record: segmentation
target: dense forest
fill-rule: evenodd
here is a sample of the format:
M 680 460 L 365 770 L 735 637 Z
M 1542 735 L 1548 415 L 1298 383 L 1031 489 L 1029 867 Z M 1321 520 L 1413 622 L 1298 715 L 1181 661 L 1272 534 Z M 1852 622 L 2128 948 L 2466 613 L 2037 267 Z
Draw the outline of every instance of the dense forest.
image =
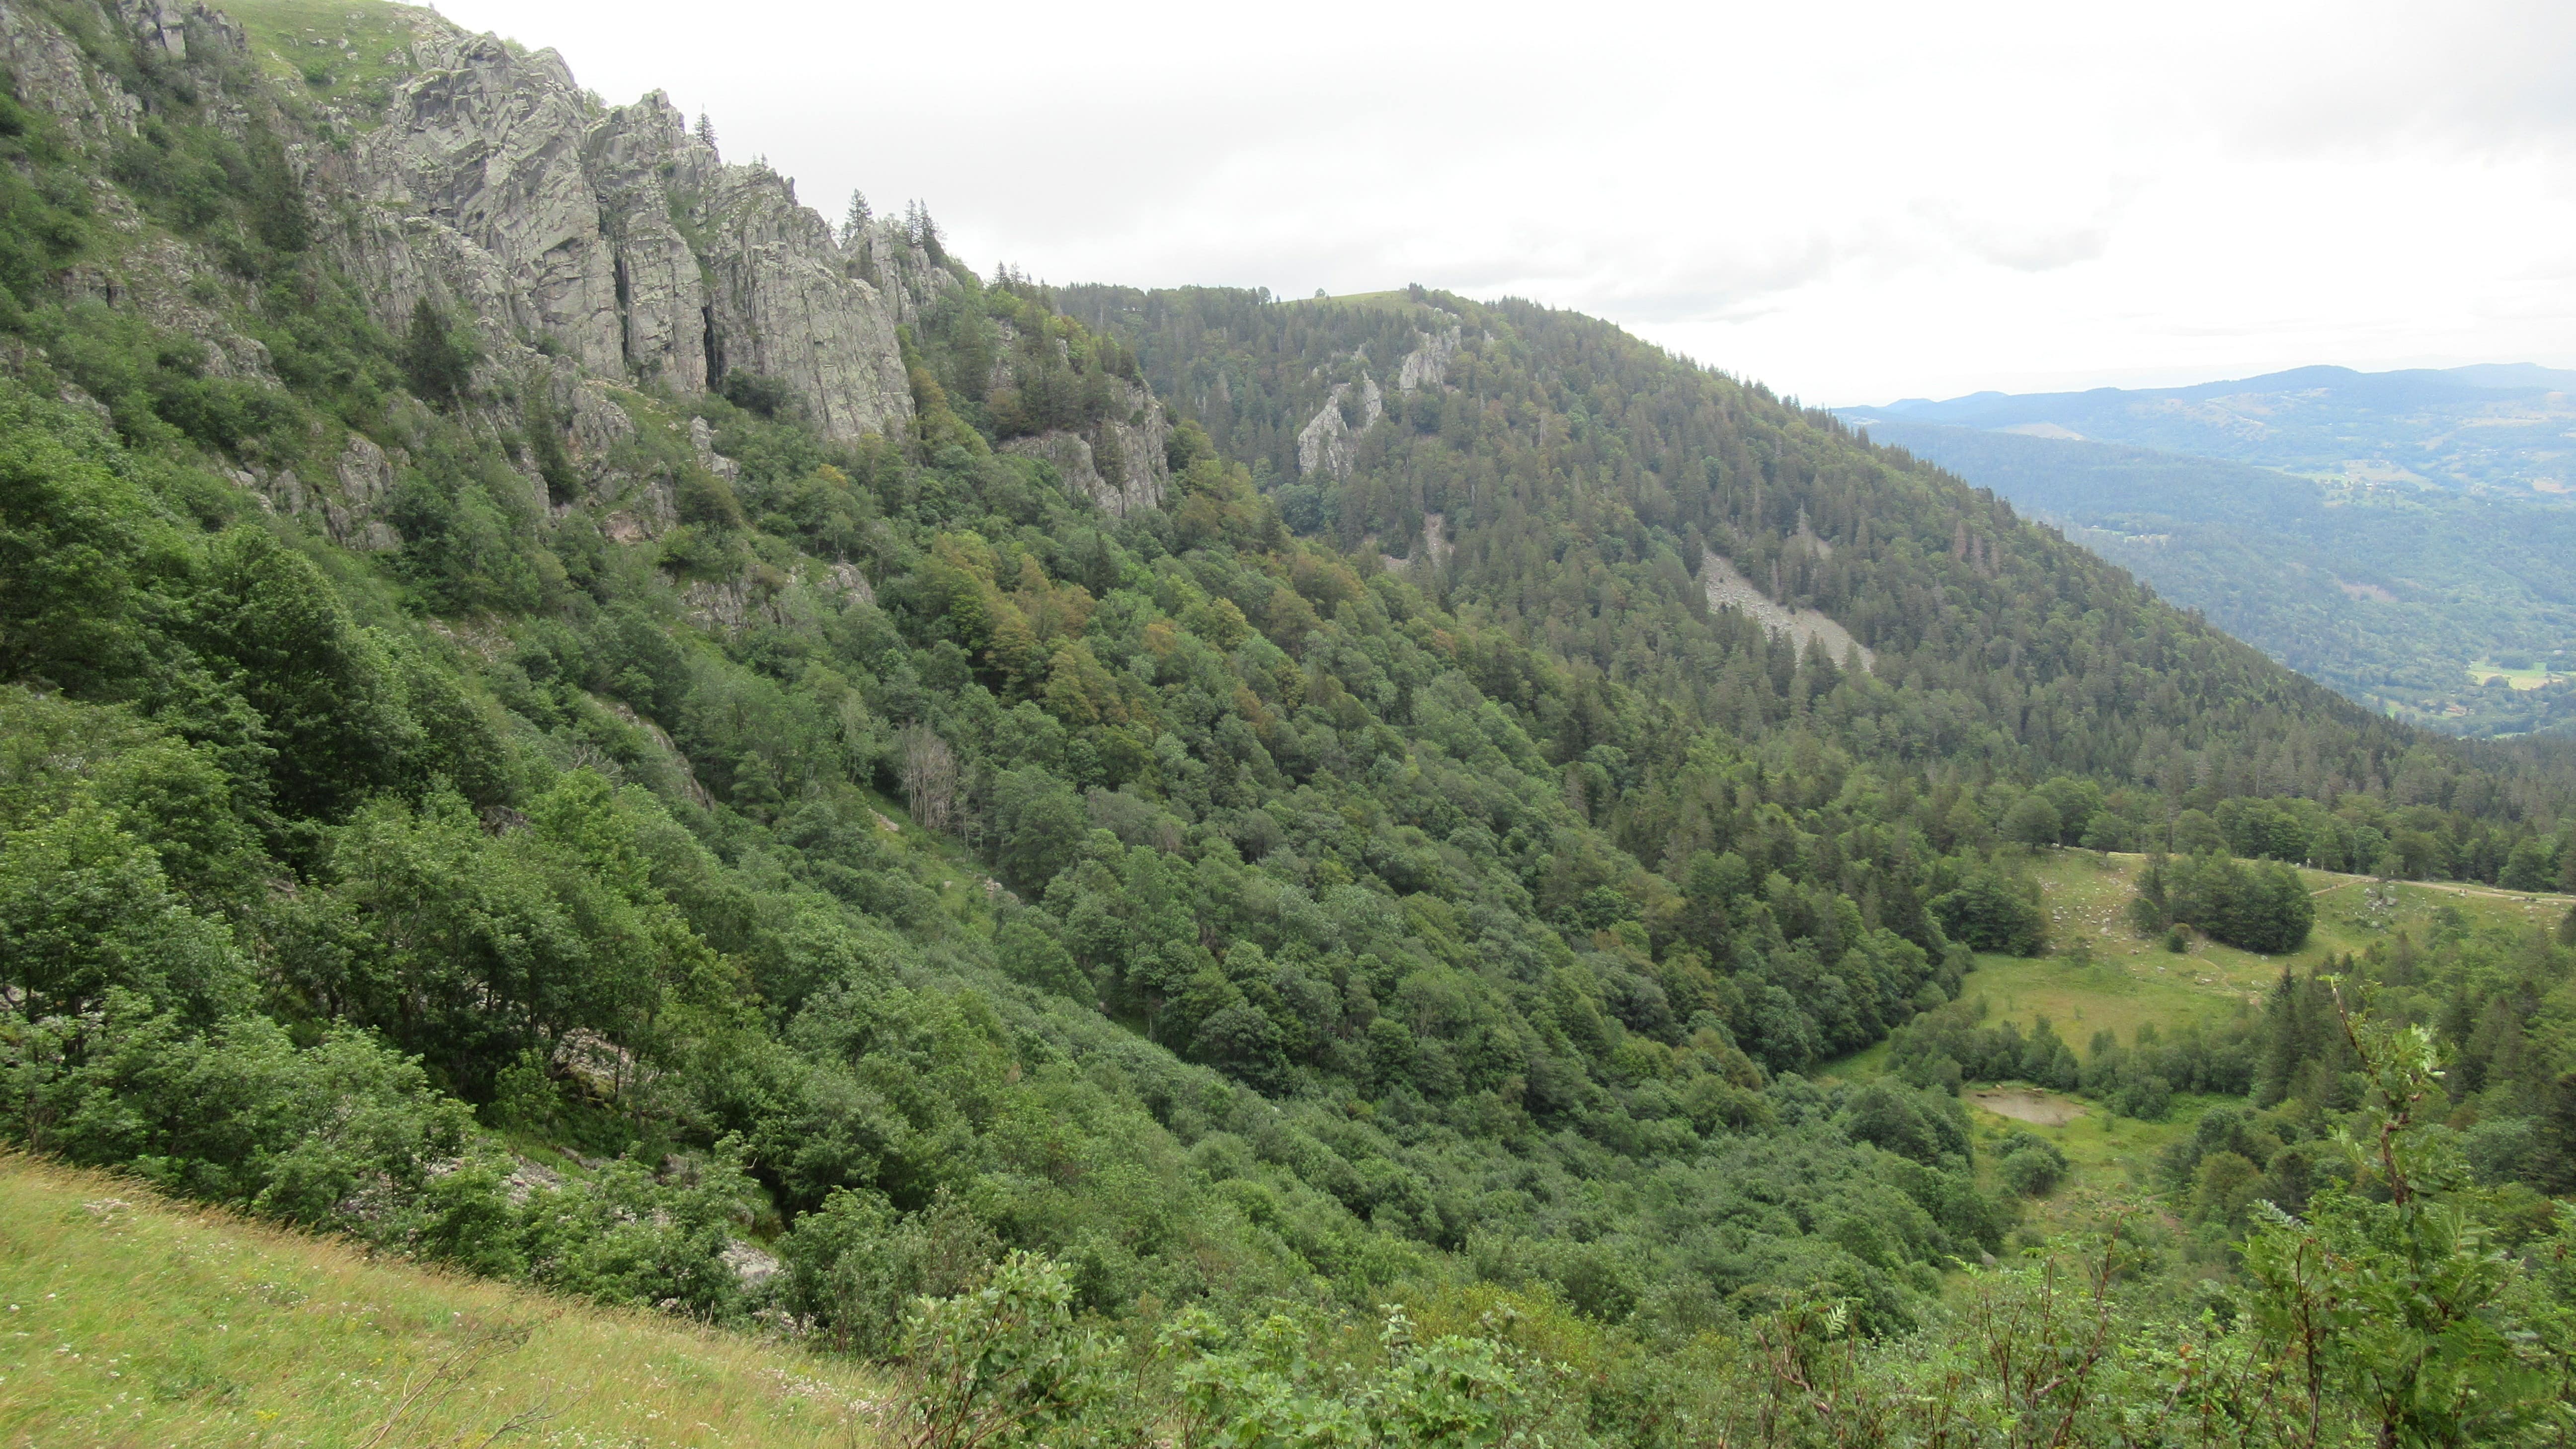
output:
M 2196 1413 L 2127 1429 L 2140 1443 L 2306 1419 L 2311 1443 L 2403 1425 L 2396 1442 L 2462 1442 L 2563 1426 L 2567 1298 L 2538 1219 L 2490 1248 L 2483 1185 L 2425 1165 L 2421 1038 L 2293 982 L 2302 1102 L 2378 1143 L 2308 1214 L 2245 1228 L 2242 1280 L 2202 1275 L 2144 1219 L 2057 1244 L 2093 1274 L 2069 1311 L 2051 1247 L 2014 1229 L 2055 1173 L 2036 1151 L 1981 1152 L 1949 1072 L 1820 1075 L 1831 1060 L 1952 1012 L 1979 953 L 2051 949 L 2028 861 L 2059 848 L 2178 852 L 2165 912 L 2272 877 L 2223 853 L 2479 882 L 2576 870 L 2563 761 L 2471 752 L 2377 717 L 2277 666 L 1988 496 L 1768 394 L 1572 315 L 1428 292 L 1290 304 L 1247 292 L 1054 291 L 949 259 L 926 212 L 879 223 L 854 204 L 845 266 L 907 296 L 904 416 L 850 437 L 783 377 L 736 364 L 697 389 L 617 377 L 612 461 L 663 505 L 646 520 L 586 490 L 555 337 L 515 338 L 428 294 L 390 326 L 334 249 L 344 205 L 309 157 L 329 71 L 276 70 L 200 26 L 182 57 L 141 45 L 122 15 L 63 0 L 32 8 L 142 107 L 132 135 L 100 144 L 20 99 L 0 119 L 0 1120 L 9 1142 L 399 1253 L 911 1364 L 925 1445 L 1177 1432 L 1194 1442 L 1800 1441 L 1981 1434 L 2095 1443 L 2175 1382 Z M 2404 1273 L 2443 1274 L 2399 1326 L 2437 1348 L 2448 1376 L 2400 1406 L 2373 1377 L 2407 1345 L 2297 1337 L 2282 1315 L 2363 1317 Z M 193 303 L 269 361 L 240 367 L 93 280 L 156 255 L 191 265 Z M 281 500 L 277 477 L 399 458 L 366 526 Z M 1709 600 L 1724 575 L 1846 632 L 1840 651 Z M 2576 1143 L 2537 1108 L 2500 1181 L 2556 1184 Z M 2016 1344 L 2084 1366 L 2047 1382 L 1993 1367 Z M 2319 1242 L 2379 1276 L 2321 1287 L 2307 1256 Z M 2556 1060 L 2546 1042 L 2493 1072 L 2528 1096 Z M 2542 941 L 2515 966 L 2546 997 L 2568 953 Z M 1108 508 L 1075 459 L 1159 496 Z M 2210 1077 L 2263 1112 L 2273 1076 Z

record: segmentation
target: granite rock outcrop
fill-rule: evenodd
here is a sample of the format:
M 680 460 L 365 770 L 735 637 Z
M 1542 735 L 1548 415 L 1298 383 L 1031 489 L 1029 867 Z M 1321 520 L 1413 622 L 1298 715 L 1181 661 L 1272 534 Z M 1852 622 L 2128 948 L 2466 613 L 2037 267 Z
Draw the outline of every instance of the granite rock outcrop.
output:
M 727 165 L 660 92 L 604 111 L 581 90 L 553 51 L 518 54 L 494 38 L 457 33 L 428 36 L 413 48 L 419 70 L 394 92 L 382 124 L 319 174 L 343 184 L 361 205 L 335 241 L 387 327 L 401 328 L 419 297 L 479 320 L 494 351 L 541 342 L 595 374 L 692 393 L 719 386 L 729 369 L 756 372 L 780 381 L 827 436 L 844 441 L 908 421 L 912 400 L 895 333 L 897 309 L 854 269 L 824 218 L 795 201 L 793 184 L 764 165 Z
M 302 198 L 315 244 L 390 337 L 407 336 L 421 301 L 480 344 L 471 394 L 456 410 L 469 429 L 504 447 L 540 504 L 598 509 L 602 531 L 622 543 L 653 537 L 675 522 L 672 483 L 635 447 L 637 393 L 683 398 L 724 389 L 729 375 L 758 374 L 830 440 L 910 436 L 915 394 L 896 329 L 925 323 L 968 284 L 919 219 L 886 218 L 846 235 L 797 200 L 794 182 L 763 164 L 730 164 L 660 91 L 616 107 L 583 90 L 559 55 L 468 32 L 425 10 L 396 11 L 388 44 L 370 47 L 368 85 L 283 98 L 260 77 L 306 74 L 307 56 L 197 0 L 62 0 L 51 8 L 0 0 L 0 62 L 21 101 L 49 112 L 67 143 L 101 158 L 139 134 L 158 84 L 210 101 L 219 125 L 272 146 Z M 97 186 L 97 215 L 134 244 L 86 257 L 60 279 L 65 296 L 94 300 L 195 341 L 207 377 L 275 383 L 273 358 L 236 319 L 253 300 L 237 276 L 197 244 L 160 230 L 115 187 Z M 226 463 L 273 507 L 306 514 L 348 546 L 380 550 L 402 545 L 386 517 L 414 438 L 391 414 L 372 439 L 318 424 L 311 457 Z M 1169 416 L 1141 382 L 1112 378 L 1111 395 L 1082 425 L 1010 440 L 1005 450 L 1049 461 L 1067 483 L 1115 515 L 1160 505 L 1166 492 Z M 738 472 L 701 424 L 688 440 L 695 465 L 724 481 Z M 101 49 L 101 37 L 130 37 L 132 56 Z
M 1338 479 L 1347 477 L 1356 463 L 1356 435 L 1374 425 L 1384 414 L 1384 393 L 1373 377 L 1363 370 L 1357 383 L 1335 384 L 1325 403 L 1298 433 L 1298 462 L 1301 475 L 1324 473 Z M 1345 402 L 1352 404 L 1349 411 L 1357 416 L 1346 416 Z

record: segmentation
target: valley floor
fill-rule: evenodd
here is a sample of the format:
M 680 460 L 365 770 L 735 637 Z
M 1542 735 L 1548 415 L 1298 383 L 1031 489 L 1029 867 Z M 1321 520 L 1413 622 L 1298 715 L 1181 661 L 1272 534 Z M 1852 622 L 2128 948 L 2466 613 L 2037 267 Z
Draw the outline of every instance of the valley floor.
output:
M 873 1444 L 883 1385 L 851 1364 L 822 1362 L 786 1345 L 706 1331 L 650 1313 L 613 1311 L 373 1259 L 350 1247 L 170 1204 L 131 1181 L 0 1155 L 0 1445 L 457 1445 L 784 1446 Z
M 2081 1054 L 2094 1033 L 2109 1028 L 2126 1044 L 2142 1023 L 2166 1030 L 2256 1009 L 2285 968 L 2303 975 L 2334 958 L 2407 933 L 2420 946 L 2442 925 L 2440 911 L 2455 910 L 2471 925 L 2519 924 L 2543 930 L 2556 926 L 2576 897 L 2550 893 L 2518 893 L 2475 884 L 2399 881 L 2302 869 L 2317 909 L 2309 941 L 2296 952 L 2271 957 L 2197 937 L 2179 956 L 2132 932 L 2124 916 L 2146 856 L 2067 849 L 2049 852 L 2033 864 L 2051 916 L 2052 954 L 2034 959 L 1983 953 L 1961 992 L 1963 999 L 1985 999 L 1991 1022 L 2012 1021 L 2026 1029 L 2041 1015 Z M 1888 1049 L 1883 1043 L 1832 1063 L 1830 1075 L 1866 1075 L 1877 1070 Z
M 2513 892 L 2475 884 L 2401 881 L 2302 869 L 2317 910 L 2309 941 L 2297 952 L 2272 957 L 2196 937 L 2182 955 L 2132 933 L 2125 916 L 2145 855 L 2068 850 L 2049 851 L 2033 865 L 2051 915 L 2053 954 L 2033 959 L 1983 953 L 1960 995 L 1986 1003 L 1988 1022 L 2012 1021 L 2026 1031 L 2042 1016 L 2082 1056 L 2095 1032 L 2110 1030 L 2126 1045 L 2143 1024 L 2164 1032 L 2257 1011 L 2285 968 L 2302 975 L 2404 933 L 2421 946 L 2457 912 L 2460 925 L 2553 928 L 2576 901 L 2576 895 Z M 2016 1131 L 2040 1135 L 2064 1151 L 2073 1170 L 2069 1181 L 2095 1211 L 2104 1197 L 2135 1203 L 2158 1189 L 2154 1159 L 2219 1099 L 2177 1095 L 2167 1117 L 2151 1124 L 2117 1116 L 2083 1096 L 2015 1083 L 1970 1087 L 1964 1094 L 1985 1147 Z M 1830 1064 L 1824 1074 L 1849 1078 L 1879 1072 L 1889 1050 L 1883 1043 Z M 2063 1220 L 2075 1205 L 2063 1200 L 2040 1214 L 2042 1223 Z

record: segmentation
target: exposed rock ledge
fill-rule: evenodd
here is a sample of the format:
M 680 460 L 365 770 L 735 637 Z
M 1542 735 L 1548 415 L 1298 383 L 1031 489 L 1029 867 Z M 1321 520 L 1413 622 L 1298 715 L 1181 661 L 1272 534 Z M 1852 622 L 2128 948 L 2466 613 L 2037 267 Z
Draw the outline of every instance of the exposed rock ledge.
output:
M 1463 340 L 1463 328 L 1453 326 L 1437 334 L 1417 331 L 1418 346 L 1402 360 L 1398 382 L 1399 390 L 1408 394 L 1424 386 L 1445 387 L 1448 364 L 1461 348 Z
M 1363 371 L 1357 387 L 1359 418 L 1355 427 L 1343 416 L 1342 403 L 1353 393 L 1353 384 L 1336 384 L 1325 403 L 1298 435 L 1298 462 L 1301 475 L 1325 472 L 1336 478 L 1346 478 L 1356 462 L 1354 436 L 1375 424 L 1384 414 L 1383 392 L 1375 380 Z

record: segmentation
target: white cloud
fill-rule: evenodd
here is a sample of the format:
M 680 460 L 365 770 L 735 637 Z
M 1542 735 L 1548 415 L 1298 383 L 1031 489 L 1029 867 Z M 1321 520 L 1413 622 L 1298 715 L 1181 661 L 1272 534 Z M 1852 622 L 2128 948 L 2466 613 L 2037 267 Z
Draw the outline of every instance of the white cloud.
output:
M 1057 280 L 1264 285 L 1289 295 L 1424 283 L 1484 296 L 1506 292 L 1602 314 L 1692 355 L 1818 401 L 2239 374 L 2308 361 L 2576 360 L 2566 323 L 2576 304 L 2576 8 L 2532 3 L 2186 3 L 2121 9 L 2044 4 L 1458 6 L 1392 3 L 1232 9 L 1143 0 L 1080 7 L 1007 0 L 971 11 L 790 3 L 736 5 L 721 28 L 677 0 L 446 0 L 450 17 L 561 50 L 584 82 L 615 101 L 657 86 L 714 117 L 729 156 L 765 155 L 829 214 L 854 185 L 885 207 L 924 197 L 963 255 Z

